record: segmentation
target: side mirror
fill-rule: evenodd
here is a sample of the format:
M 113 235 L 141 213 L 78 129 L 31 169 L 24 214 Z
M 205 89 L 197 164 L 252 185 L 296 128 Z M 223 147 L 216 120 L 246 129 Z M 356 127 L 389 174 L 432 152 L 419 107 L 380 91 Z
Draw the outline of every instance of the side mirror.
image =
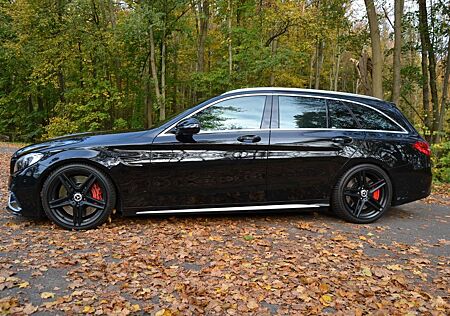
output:
M 185 136 L 191 135 L 199 133 L 200 129 L 200 122 L 195 118 L 188 118 L 184 120 L 183 120 L 179 123 L 177 125 L 175 129 L 176 133 L 176 135 Z

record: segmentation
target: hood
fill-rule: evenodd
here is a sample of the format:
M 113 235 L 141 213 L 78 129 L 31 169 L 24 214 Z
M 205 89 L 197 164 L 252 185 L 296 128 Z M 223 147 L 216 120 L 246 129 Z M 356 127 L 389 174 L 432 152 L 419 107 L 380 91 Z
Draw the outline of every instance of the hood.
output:
M 110 131 L 78 133 L 66 135 L 48 140 L 43 142 L 33 144 L 20 149 L 14 153 L 13 157 L 18 157 L 33 152 L 45 152 L 54 150 L 65 149 L 72 147 L 93 147 L 117 145 L 137 144 L 144 143 L 151 143 L 156 135 L 156 129 L 151 130 L 135 131 L 124 132 Z

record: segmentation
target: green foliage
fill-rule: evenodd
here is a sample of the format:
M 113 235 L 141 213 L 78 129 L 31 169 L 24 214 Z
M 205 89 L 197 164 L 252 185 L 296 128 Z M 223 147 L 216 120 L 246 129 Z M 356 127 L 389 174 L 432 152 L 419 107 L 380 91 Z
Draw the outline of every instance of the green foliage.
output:
M 66 134 L 74 133 L 78 131 L 78 127 L 75 122 L 74 122 L 67 118 L 59 117 L 55 117 L 51 119 L 50 120 L 49 124 L 45 127 L 45 134 L 44 138 L 52 138 Z
M 432 154 L 433 170 L 434 180 L 439 182 L 443 182 L 450 183 L 450 141 L 446 141 L 441 143 L 432 145 Z

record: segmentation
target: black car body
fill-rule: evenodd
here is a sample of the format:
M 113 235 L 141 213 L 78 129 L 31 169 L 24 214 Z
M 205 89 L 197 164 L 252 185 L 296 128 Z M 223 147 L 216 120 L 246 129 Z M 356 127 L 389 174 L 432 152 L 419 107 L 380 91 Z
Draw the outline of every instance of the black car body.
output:
M 154 213 L 262 209 L 274 208 L 279 209 L 329 206 L 337 183 L 350 169 L 363 165 L 371 165 L 377 168 L 376 175 L 354 180 L 348 187 L 357 189 L 356 195 L 373 194 L 369 188 L 365 194 L 363 182 L 375 182 L 384 177 L 390 187 L 386 185 L 385 208 L 421 199 L 429 195 L 431 184 L 430 155 L 428 145 L 395 105 L 372 97 L 326 91 L 280 88 L 251 88 L 231 91 L 204 102 L 182 113 L 159 127 L 146 131 L 107 134 L 83 134 L 71 135 L 28 146 L 17 151 L 11 159 L 11 166 L 9 209 L 15 213 L 31 217 L 46 215 L 44 183 L 49 176 L 63 166 L 78 164 L 91 166 L 109 179 L 103 189 L 115 191 L 113 207 L 125 215 Z M 78 227 L 89 228 L 96 225 L 83 226 L 79 218 Z M 367 207 L 348 202 L 362 210 Z M 24 162 L 17 160 L 32 153 Z M 73 193 L 82 185 L 75 183 Z M 378 215 L 361 222 L 376 220 Z M 63 217 L 70 221 L 70 213 Z M 90 169 L 84 173 L 89 177 Z

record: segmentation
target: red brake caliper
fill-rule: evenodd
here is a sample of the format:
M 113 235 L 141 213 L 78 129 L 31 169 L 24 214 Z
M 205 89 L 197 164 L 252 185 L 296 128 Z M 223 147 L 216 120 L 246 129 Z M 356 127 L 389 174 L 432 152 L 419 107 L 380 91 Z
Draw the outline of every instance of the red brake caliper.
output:
M 380 196 L 380 191 L 379 189 L 377 190 L 373 193 L 373 197 L 375 200 L 379 200 Z
M 103 200 L 102 195 L 102 191 L 98 183 L 94 183 L 91 188 L 91 194 L 94 199 L 99 200 Z

